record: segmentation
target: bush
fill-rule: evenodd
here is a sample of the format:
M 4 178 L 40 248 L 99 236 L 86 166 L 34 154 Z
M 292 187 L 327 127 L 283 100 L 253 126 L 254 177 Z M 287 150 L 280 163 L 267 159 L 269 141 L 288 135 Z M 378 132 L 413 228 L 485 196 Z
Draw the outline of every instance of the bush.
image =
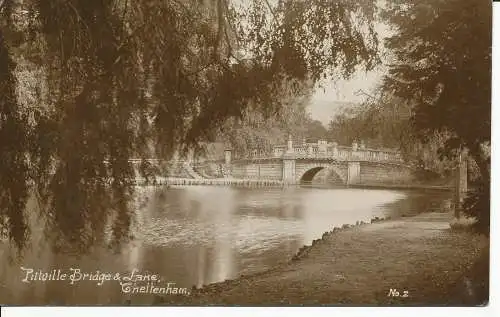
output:
M 466 197 L 463 204 L 463 210 L 464 214 L 470 217 L 477 219 L 477 221 L 474 225 L 474 228 L 480 232 L 485 234 L 489 236 L 490 226 L 490 184 L 489 180 L 487 181 L 483 181 L 479 183 L 477 188 Z
M 463 230 L 465 231 L 474 229 L 477 222 L 477 219 L 476 219 L 472 217 L 463 217 L 459 219 L 455 218 L 450 222 L 450 228 L 454 230 Z

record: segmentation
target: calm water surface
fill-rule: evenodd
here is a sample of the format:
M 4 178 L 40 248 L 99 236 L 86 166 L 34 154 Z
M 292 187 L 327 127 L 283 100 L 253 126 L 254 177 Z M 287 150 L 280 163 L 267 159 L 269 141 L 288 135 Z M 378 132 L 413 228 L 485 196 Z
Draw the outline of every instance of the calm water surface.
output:
M 278 189 L 242 189 L 222 187 L 193 187 L 158 189 L 145 187 L 139 188 L 137 206 L 137 219 L 134 229 L 134 240 L 122 253 L 116 254 L 101 248 L 81 258 L 53 254 L 42 244 L 27 253 L 22 262 L 8 264 L 4 260 L 0 278 L 0 302 L 14 304 L 122 304 L 127 299 L 134 303 L 151 303 L 152 294 L 124 294 L 118 282 L 108 281 L 99 287 L 95 281 L 81 281 L 71 285 L 66 281 L 55 281 L 22 283 L 25 274 L 19 266 L 45 271 L 56 269 L 69 272 L 70 268 L 78 268 L 83 272 L 120 272 L 125 275 L 134 269 L 161 275 L 162 283 L 173 282 L 178 287 L 193 287 L 234 278 L 240 275 L 261 271 L 288 261 L 302 246 L 322 236 L 324 232 L 343 224 L 354 224 L 358 221 L 368 222 L 375 217 L 387 217 L 410 216 L 424 211 L 441 210 L 449 203 L 450 193 L 388 190 L 298 188 Z M 2 250 L 4 258 L 7 252 L 4 245 Z

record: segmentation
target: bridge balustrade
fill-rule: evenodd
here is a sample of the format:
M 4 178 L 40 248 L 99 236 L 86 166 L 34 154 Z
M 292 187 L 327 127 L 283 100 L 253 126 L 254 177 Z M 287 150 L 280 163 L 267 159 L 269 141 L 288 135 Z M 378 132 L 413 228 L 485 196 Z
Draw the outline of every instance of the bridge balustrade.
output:
M 301 146 L 300 147 L 296 147 L 294 148 L 294 152 L 300 154 L 304 155 L 308 153 L 307 147 Z
M 274 146 L 273 152 L 273 156 L 276 157 L 280 157 L 284 154 L 285 150 L 285 146 L 276 146 L 275 148 Z
M 399 152 L 383 150 L 368 149 L 353 151 L 351 147 L 339 146 L 334 146 L 322 147 L 315 144 L 307 144 L 305 145 L 297 146 L 293 147 L 293 152 L 296 158 L 318 158 L 322 159 L 329 158 L 336 158 L 342 160 L 355 160 L 388 162 L 386 161 L 401 162 L 403 158 Z M 285 147 L 281 147 L 277 149 L 275 147 L 272 152 L 252 151 L 248 154 L 247 159 L 264 159 L 273 157 L 276 158 L 281 158 L 286 152 Z M 189 163 L 184 160 L 173 160 L 168 162 L 169 165 L 184 164 Z M 165 162 L 164 160 L 156 159 L 145 160 L 151 163 L 158 163 Z M 136 164 L 137 164 L 143 161 L 140 159 L 131 159 L 130 162 Z M 203 160 L 206 162 L 198 161 L 196 162 L 198 165 L 209 161 Z
M 293 153 L 298 158 L 336 158 L 344 160 L 349 160 L 356 159 L 370 161 L 401 161 L 402 159 L 400 153 L 393 151 L 369 149 L 360 149 L 353 151 L 352 147 L 331 145 L 326 146 L 323 144 L 320 145 L 315 143 L 313 144 L 305 144 L 293 147 Z M 273 149 L 272 153 L 256 152 L 252 152 L 252 158 L 282 157 L 287 151 L 286 146 L 280 146 Z

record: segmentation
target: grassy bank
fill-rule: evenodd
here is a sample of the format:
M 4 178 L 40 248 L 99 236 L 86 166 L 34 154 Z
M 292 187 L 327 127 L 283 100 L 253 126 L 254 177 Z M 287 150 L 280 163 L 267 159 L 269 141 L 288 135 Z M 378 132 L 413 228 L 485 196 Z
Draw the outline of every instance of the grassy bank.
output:
M 295 260 L 266 272 L 210 285 L 200 289 L 193 290 L 190 296 L 168 296 L 155 299 L 156 304 L 173 305 L 376 305 L 481 305 L 487 301 L 489 240 L 485 237 L 465 231 L 451 230 L 449 224 L 452 217 L 451 213 L 426 213 L 415 217 L 384 221 L 347 228 L 326 234 L 311 247 L 305 248 Z

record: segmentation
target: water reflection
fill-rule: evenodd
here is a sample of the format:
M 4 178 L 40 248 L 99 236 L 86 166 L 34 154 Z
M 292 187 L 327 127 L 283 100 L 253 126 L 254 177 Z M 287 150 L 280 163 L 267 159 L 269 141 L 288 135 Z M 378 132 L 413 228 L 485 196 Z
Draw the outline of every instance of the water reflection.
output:
M 399 216 L 408 216 L 424 211 L 441 210 L 451 194 L 444 192 L 433 192 L 345 189 L 294 188 L 282 189 L 240 189 L 220 187 L 188 187 L 159 190 L 152 188 L 141 188 L 138 194 L 136 220 L 133 231 L 136 239 L 125 248 L 121 254 L 114 254 L 103 248 L 95 250 L 91 255 L 79 258 L 52 254 L 44 244 L 41 236 L 37 238 L 40 244 L 29 253 L 21 263 L 4 265 L 0 272 L 3 283 L 0 289 L 0 298 L 4 299 L 4 303 L 21 304 L 121 304 L 128 298 L 133 303 L 149 303 L 152 295 L 125 296 L 117 283 L 108 282 L 99 287 L 91 282 L 82 282 L 72 286 L 65 282 L 23 283 L 19 265 L 46 270 L 77 268 L 89 271 L 129 272 L 134 269 L 161 274 L 163 281 L 175 282 L 178 287 L 199 286 L 266 269 L 289 260 L 303 244 L 309 244 L 334 226 L 361 221 L 369 222 L 372 217 Z M 3 245 L 2 253 L 6 254 L 7 245 Z

